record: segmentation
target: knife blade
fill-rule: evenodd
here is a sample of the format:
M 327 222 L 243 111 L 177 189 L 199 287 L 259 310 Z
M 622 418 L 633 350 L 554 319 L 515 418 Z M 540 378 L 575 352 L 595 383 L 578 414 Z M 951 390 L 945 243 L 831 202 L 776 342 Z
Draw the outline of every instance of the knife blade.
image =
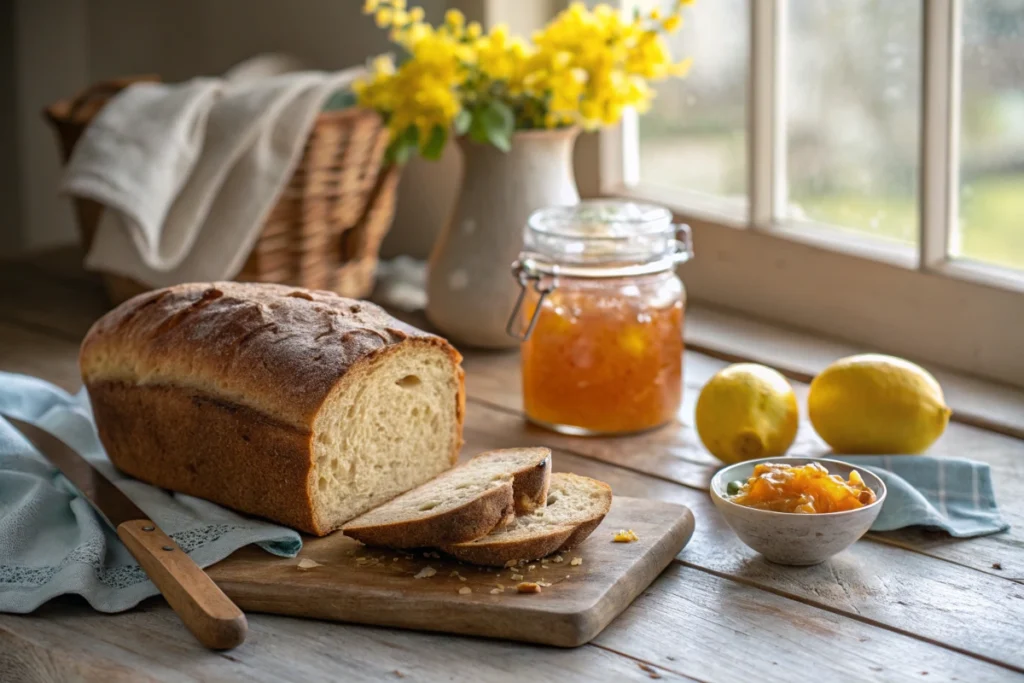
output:
M 105 476 L 76 451 L 56 436 L 28 422 L 0 413 L 16 429 L 74 485 L 83 496 L 116 531 L 118 536 L 184 623 L 200 642 L 212 649 L 230 649 L 244 642 L 247 631 L 246 617 L 197 564 L 137 506 Z
M 5 415 L 6 419 L 71 482 L 106 520 L 115 529 L 123 523 L 134 520 L 147 520 L 148 516 L 139 508 L 119 489 L 85 459 L 65 443 L 48 432 L 27 422 Z

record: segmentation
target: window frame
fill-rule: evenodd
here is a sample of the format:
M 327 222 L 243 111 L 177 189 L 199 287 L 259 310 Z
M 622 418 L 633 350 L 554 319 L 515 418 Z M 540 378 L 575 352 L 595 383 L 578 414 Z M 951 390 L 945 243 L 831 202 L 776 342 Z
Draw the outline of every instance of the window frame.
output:
M 786 203 L 784 82 L 784 31 L 788 0 L 751 0 L 750 65 L 748 84 L 748 209 L 742 213 L 714 198 L 679 190 L 649 187 L 637 181 L 637 128 L 635 118 L 580 139 L 577 160 L 578 182 L 584 196 L 613 196 L 656 202 L 670 207 L 678 221 L 692 225 L 697 257 L 680 271 L 692 299 L 860 344 L 866 348 L 894 353 L 1018 386 L 1024 385 L 1024 273 L 950 257 L 951 228 L 958 219 L 959 167 L 960 28 L 963 0 L 922 0 L 922 72 L 918 248 L 859 237 L 839 228 L 777 218 Z

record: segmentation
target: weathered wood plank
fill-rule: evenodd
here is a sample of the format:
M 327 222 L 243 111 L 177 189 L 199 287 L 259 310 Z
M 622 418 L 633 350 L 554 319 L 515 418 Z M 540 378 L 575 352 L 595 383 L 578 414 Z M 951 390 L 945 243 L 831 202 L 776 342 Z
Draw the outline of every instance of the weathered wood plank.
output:
M 250 613 L 248 639 L 240 648 L 224 653 L 207 651 L 186 633 L 174 613 L 156 598 L 134 611 L 115 615 L 99 614 L 78 605 L 47 605 L 33 616 L 0 615 L 0 646 L 6 632 L 15 644 L 33 643 L 32 657 L 49 664 L 54 676 L 28 680 L 48 681 L 86 680 L 229 681 L 275 683 L 282 681 L 379 681 L 383 680 L 452 681 L 510 680 L 525 675 L 538 680 L 595 680 L 605 675 L 612 680 L 649 681 L 651 675 L 630 658 L 594 646 L 569 650 L 297 619 Z M 651 671 L 666 680 L 686 680 L 666 666 L 650 666 Z M 129 671 L 121 678 L 93 675 L 107 672 Z M 80 676 L 80 661 L 85 662 L 87 676 Z
M 78 368 L 78 344 L 67 340 L 32 331 L 4 322 L 0 322 L 0 370 L 31 375 L 45 379 L 69 391 L 77 391 L 81 386 L 81 380 Z
M 1004 516 L 1011 525 L 1010 532 L 976 539 L 954 539 L 945 534 L 919 529 L 911 529 L 873 535 L 876 539 L 1012 580 L 1024 580 L 1024 505 L 1020 502 L 1024 494 L 1024 441 L 962 424 L 951 423 L 946 433 L 930 450 L 931 455 L 974 459 L 989 463 L 993 473 L 995 491 Z M 722 464 L 703 448 L 693 426 L 693 415 L 696 399 L 703 384 L 727 363 L 688 351 L 685 360 L 685 382 L 684 401 L 677 424 L 652 432 L 623 439 L 592 439 L 559 435 L 542 429 L 526 426 L 533 438 L 585 455 L 639 470 L 692 487 L 706 489 L 711 477 Z M 521 395 L 517 354 L 469 353 L 466 358 L 467 390 L 470 399 L 503 408 L 513 415 L 521 415 Z M 829 449 L 814 431 L 808 420 L 803 419 L 791 455 L 821 456 L 829 454 Z M 793 382 L 803 412 L 806 405 L 807 385 Z
M 111 683 L 148 683 L 155 680 L 138 670 L 133 670 L 122 663 L 99 657 L 91 652 L 70 652 L 63 648 L 47 647 L 39 644 L 0 623 L 0 680 L 22 683 L 63 683 L 67 681 L 105 681 Z
M 1019 626 L 1024 623 L 1024 585 L 972 569 L 881 543 L 864 540 L 821 566 L 800 568 L 771 564 L 741 543 L 721 517 L 704 491 L 678 486 L 669 480 L 654 479 L 640 472 L 623 473 L 608 469 L 601 461 L 611 457 L 608 452 L 599 457 L 576 458 L 538 430 L 525 430 L 521 418 L 481 404 L 471 404 L 467 412 L 467 443 L 474 448 L 537 444 L 549 445 L 558 450 L 554 463 L 556 470 L 568 469 L 600 477 L 615 477 L 617 494 L 660 498 L 689 505 L 699 522 L 691 541 L 678 558 L 686 564 L 803 601 L 902 632 L 911 633 L 958 650 L 980 654 L 1024 672 L 1024 650 L 1020 646 Z M 622 450 L 615 456 L 629 464 L 635 455 L 633 439 L 618 441 Z
M 788 683 L 797 680 L 878 681 L 1005 681 L 1018 677 L 1006 669 L 926 644 L 919 641 L 762 591 L 751 591 L 745 586 L 679 565 L 667 569 L 661 576 L 612 627 L 608 629 L 594 642 L 673 669 L 683 666 L 690 675 L 703 680 L 737 681 L 741 680 Z M 695 651 L 712 654 L 693 658 Z M 679 614 L 686 614 L 686 623 L 680 623 Z
M 59 278 L 41 266 L 21 261 L 2 261 L 0 265 L 0 290 L 6 294 L 0 298 L 0 320 L 17 324 L 58 337 L 78 342 L 94 321 L 109 308 L 105 293 L 98 279 L 82 271 L 78 275 Z
M 672 681 L 670 671 L 702 680 L 730 681 L 755 675 L 766 681 L 790 681 L 808 666 L 802 663 L 811 643 L 817 652 L 848 653 L 852 660 L 833 656 L 816 658 L 811 667 L 819 681 L 869 680 L 884 675 L 885 680 L 908 680 L 928 670 L 930 680 L 1008 680 L 1008 670 L 945 649 L 691 568 L 678 567 L 669 571 L 597 639 L 599 646 L 628 657 L 606 654 L 595 659 L 588 648 L 568 651 L 306 621 L 250 613 L 250 641 L 225 657 L 199 648 L 160 601 L 148 601 L 140 611 L 111 616 L 95 614 L 80 606 L 53 605 L 28 618 L 0 616 L 0 628 L 8 628 L 60 652 L 86 652 L 145 672 L 159 680 L 386 680 L 397 669 L 413 680 L 487 680 L 528 675 L 563 680 L 644 679 L 649 675 L 627 656 L 655 664 L 654 671 Z M 694 491 L 585 458 L 558 452 L 556 466 L 609 480 L 619 493 L 640 492 L 668 500 L 692 499 Z M 469 431 L 468 452 L 493 446 L 486 432 Z

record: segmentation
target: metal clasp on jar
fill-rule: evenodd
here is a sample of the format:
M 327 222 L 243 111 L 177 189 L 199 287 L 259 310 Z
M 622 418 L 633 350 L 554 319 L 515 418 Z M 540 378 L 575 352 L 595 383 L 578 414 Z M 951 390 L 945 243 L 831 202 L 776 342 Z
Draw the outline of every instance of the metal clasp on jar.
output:
M 522 342 L 527 340 L 531 335 L 539 317 L 544 300 L 557 287 L 557 278 L 556 274 L 545 275 L 537 270 L 532 259 L 519 259 L 512 264 L 512 272 L 520 284 L 520 292 L 507 324 L 506 333 Z M 522 307 L 531 284 L 539 296 L 536 305 L 524 332 L 520 332 L 522 326 L 518 324 Z
M 507 324 L 506 333 L 522 342 L 528 340 L 536 325 L 545 299 L 558 286 L 558 277 L 595 279 L 643 276 L 670 270 L 692 258 L 693 250 L 691 228 L 685 224 L 674 224 L 675 239 L 669 240 L 670 250 L 654 260 L 622 264 L 559 264 L 546 262 L 543 257 L 535 261 L 536 254 L 531 252 L 530 257 L 523 257 L 512 263 L 512 272 L 518 281 L 521 289 Z M 536 306 L 523 332 L 519 323 L 520 313 L 528 291 L 531 286 L 539 296 Z

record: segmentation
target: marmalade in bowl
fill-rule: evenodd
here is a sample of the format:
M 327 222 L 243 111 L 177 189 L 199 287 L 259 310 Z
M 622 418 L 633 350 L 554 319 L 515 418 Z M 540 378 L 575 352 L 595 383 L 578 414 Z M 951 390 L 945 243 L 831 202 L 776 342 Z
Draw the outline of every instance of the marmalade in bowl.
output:
M 798 466 L 792 466 L 780 463 L 762 463 L 755 466 L 752 476 L 744 483 L 731 482 L 729 486 L 729 500 L 741 505 L 770 511 L 807 514 L 839 512 L 860 508 L 876 501 L 876 495 L 865 483 L 857 470 L 851 471 L 848 482 L 838 475 L 830 475 L 822 465 L 815 463 Z
M 522 374 L 525 412 L 532 422 L 565 432 L 584 434 L 629 433 L 653 428 L 671 421 L 680 407 L 682 392 L 682 374 L 684 287 L 672 271 L 638 278 L 594 280 L 564 280 L 543 302 L 533 332 L 522 344 Z M 525 310 L 528 321 L 536 309 L 538 295 L 531 291 Z

